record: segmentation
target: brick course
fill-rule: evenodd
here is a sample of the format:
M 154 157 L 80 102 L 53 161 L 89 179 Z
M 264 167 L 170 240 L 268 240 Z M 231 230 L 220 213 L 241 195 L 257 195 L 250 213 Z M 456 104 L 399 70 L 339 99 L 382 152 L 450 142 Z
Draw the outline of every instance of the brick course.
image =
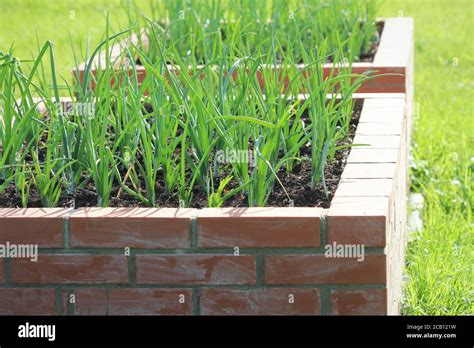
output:
M 218 289 L 203 289 L 201 293 L 201 314 L 204 315 L 315 315 L 320 314 L 320 296 L 319 289 L 275 288 L 270 289 L 252 290 Z
M 384 305 L 386 302 L 386 289 L 364 289 L 360 290 L 332 290 L 330 293 L 330 315 L 383 315 L 387 314 L 387 309 Z
M 0 315 L 56 315 L 55 300 L 55 289 L 51 288 L 0 288 Z
M 215 209 L 209 208 L 202 211 L 197 218 L 198 224 L 198 247 L 318 247 L 320 243 L 320 216 L 323 209 L 307 208 L 231 208 Z
M 189 231 L 190 220 L 196 210 L 192 209 L 175 209 L 165 208 L 159 209 L 137 208 L 88 208 L 76 210 L 70 217 L 70 242 L 72 247 L 114 247 L 146 248 L 150 249 L 163 248 L 185 248 L 190 246 Z
M 137 282 L 141 284 L 184 284 L 188 285 L 197 284 L 215 284 L 219 285 L 230 284 L 256 284 L 256 256 L 208 255 L 138 255 L 136 259 L 137 271 Z
M 65 290 L 63 293 L 63 313 L 73 315 L 188 315 L 192 314 L 192 291 L 188 289 L 160 289 L 128 288 L 124 289 L 120 288 L 94 288 L 92 289 L 76 289 L 70 292 Z
M 33 262 L 29 259 L 24 258 L 22 259 L 18 258 L 12 259 L 12 279 L 14 283 L 23 284 L 58 284 L 81 283 L 91 284 L 104 283 L 128 283 L 128 275 L 127 260 L 125 256 L 121 255 L 83 255 L 61 254 L 41 254 L 36 262 Z

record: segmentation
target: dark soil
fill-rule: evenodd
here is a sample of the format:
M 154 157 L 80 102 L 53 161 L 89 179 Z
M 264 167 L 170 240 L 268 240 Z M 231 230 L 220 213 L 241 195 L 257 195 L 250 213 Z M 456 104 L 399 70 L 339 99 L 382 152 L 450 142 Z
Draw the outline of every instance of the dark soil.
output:
M 379 45 L 383 30 L 384 24 L 384 22 L 377 22 L 376 26 L 377 26 L 376 40 L 373 42 L 371 48 L 366 52 L 362 52 L 359 58 L 358 62 L 373 62 L 376 53 Z
M 266 206 L 284 207 L 289 205 L 308 207 L 329 207 L 340 180 L 350 148 L 339 150 L 331 163 L 327 163 L 325 170 L 325 175 L 328 197 L 325 196 L 322 184 L 318 184 L 315 190 L 311 190 L 311 176 L 310 147 L 304 147 L 300 150 L 302 162 L 295 163 L 292 171 L 289 175 L 284 167 L 277 173 L 279 178 L 293 202 L 290 202 L 281 185 L 276 181 Z M 73 195 L 65 195 L 61 196 L 58 207 L 91 207 L 97 205 L 97 198 L 94 185 L 90 183 L 84 188 L 80 189 Z M 112 191 L 109 206 L 114 207 L 137 207 L 144 206 L 142 202 L 126 193 L 117 185 Z M 160 207 L 179 207 L 178 194 L 165 192 L 163 178 L 158 177 L 156 184 L 156 205 Z M 22 207 L 21 193 L 16 190 L 14 182 L 0 194 L 0 207 Z M 351 143 L 355 133 L 362 107 L 362 103 L 356 103 L 352 116 L 349 137 L 338 145 Z M 208 207 L 208 200 L 206 195 L 197 184 L 194 189 L 191 207 L 198 208 Z M 240 193 L 225 202 L 223 207 L 245 207 L 249 205 L 245 193 Z M 41 198 L 32 186 L 29 197 L 28 207 L 42 207 Z M 220 181 L 230 173 L 222 172 L 215 180 L 215 187 L 218 187 Z M 232 180 L 225 189 L 229 190 L 239 186 L 238 181 Z

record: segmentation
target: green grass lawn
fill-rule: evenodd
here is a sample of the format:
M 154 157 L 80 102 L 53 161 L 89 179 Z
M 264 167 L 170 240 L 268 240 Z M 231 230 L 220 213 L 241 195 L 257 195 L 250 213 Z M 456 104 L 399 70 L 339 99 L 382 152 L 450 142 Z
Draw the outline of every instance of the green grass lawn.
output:
M 472 217 L 473 197 L 472 173 L 474 166 L 474 44 L 471 35 L 474 28 L 474 3 L 470 0 L 451 2 L 440 0 L 434 1 L 418 0 L 414 1 L 386 1 L 382 10 L 382 16 L 397 16 L 401 10 L 403 15 L 415 17 L 415 40 L 416 46 L 415 69 L 415 97 L 418 113 L 414 126 L 412 154 L 415 166 L 411 169 L 412 190 L 421 193 L 426 201 L 421 215 L 425 224 L 423 230 L 412 237 L 407 253 L 407 261 L 404 314 L 473 314 L 473 280 L 472 273 L 474 242 Z
M 56 60 L 58 73 L 66 78 L 70 79 L 70 72 L 74 65 L 74 56 L 71 47 L 71 39 L 77 51 L 84 52 L 89 36 L 91 50 L 100 42 L 105 30 L 106 22 L 106 12 L 110 12 L 110 25 L 116 31 L 126 27 L 128 22 L 123 1 L 117 0 L 0 0 L 0 50 L 8 51 L 11 45 L 14 44 L 14 53 L 17 57 L 27 60 L 38 54 L 37 36 L 41 46 L 48 40 L 54 43 Z M 135 2 L 147 10 L 147 1 L 139 0 Z
M 474 2 L 470 0 L 458 0 L 454 2 L 438 0 L 390 1 L 382 3 L 381 16 L 391 17 L 400 15 L 414 17 L 416 37 L 415 100 L 418 112 L 415 119 L 413 148 L 414 166 L 411 171 L 412 189 L 425 197 L 425 203 L 422 213 L 424 224 L 423 230 L 412 237 L 408 247 L 404 307 L 404 314 L 473 314 L 473 276 L 472 272 L 474 243 L 472 218 L 473 192 L 472 172 L 474 164 L 474 42 L 471 36 L 474 29 Z M 33 52 L 37 52 L 36 32 L 42 45 L 46 39 L 54 41 L 59 72 L 67 79 L 74 64 L 70 43 L 70 35 L 77 48 L 84 47 L 89 33 L 92 46 L 98 43 L 105 28 L 104 10 L 110 10 L 112 26 L 116 29 L 126 26 L 126 16 L 119 0 L 0 0 L 0 50 L 7 51 L 14 42 L 15 55 L 24 59 L 30 59 Z

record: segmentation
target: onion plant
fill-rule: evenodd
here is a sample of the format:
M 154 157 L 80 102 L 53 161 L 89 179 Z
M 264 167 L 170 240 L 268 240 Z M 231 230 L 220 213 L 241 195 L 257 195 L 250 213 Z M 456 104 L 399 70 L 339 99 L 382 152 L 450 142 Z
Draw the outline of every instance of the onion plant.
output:
M 33 189 L 37 192 L 44 206 L 57 206 L 64 194 L 75 196 L 84 191 L 95 193 L 97 206 L 109 206 L 112 200 L 125 194 L 147 206 L 159 206 L 159 195 L 164 193 L 182 206 L 194 206 L 197 192 L 207 198 L 207 206 L 220 207 L 237 194 L 245 197 L 248 206 L 265 206 L 276 186 L 281 188 L 290 202 L 294 199 L 283 184 L 283 176 L 291 174 L 296 163 L 311 161 L 311 188 L 325 183 L 324 170 L 340 148 L 339 143 L 348 137 L 353 105 L 352 95 L 361 83 L 373 77 L 351 74 L 351 64 L 373 37 L 372 14 L 366 1 L 348 1 L 347 14 L 340 5 L 321 0 L 313 2 L 297 1 L 290 3 L 278 0 L 259 8 L 250 0 L 235 1 L 235 6 L 227 2 L 191 0 L 182 2 L 153 2 L 156 12 L 143 20 L 145 24 L 111 34 L 108 21 L 103 39 L 86 59 L 84 76 L 71 84 L 56 76 L 54 50 L 51 43 L 44 44 L 27 74 L 11 52 L 0 55 L 0 193 L 14 183 L 25 207 Z M 135 43 L 124 49 L 123 56 L 129 64 L 119 64 L 111 59 L 110 47 L 131 32 L 146 29 L 149 44 Z M 85 114 L 82 109 L 65 110 L 59 106 L 61 92 L 73 98 L 73 105 L 91 106 Z M 334 70 L 327 76 L 323 75 L 322 63 L 335 61 Z M 146 69 L 146 78 L 139 84 L 137 61 Z M 294 7 L 301 18 L 290 23 L 286 17 Z M 157 15 L 164 3 L 169 21 L 162 21 Z M 105 51 L 103 61 L 94 71 L 95 57 Z M 44 76 L 42 64 L 51 65 L 51 76 Z M 41 114 L 34 96 L 38 97 L 47 112 Z M 319 21 L 317 31 L 308 31 L 315 19 Z M 330 16 L 335 12 L 343 14 L 337 20 Z M 184 20 L 174 18 L 184 10 Z M 310 156 L 304 154 L 309 146 Z
M 222 45 L 233 45 L 243 54 L 252 56 L 268 52 L 272 44 L 270 37 L 272 32 L 282 44 L 275 53 L 279 61 L 286 55 L 291 54 L 295 62 L 303 62 L 303 53 L 297 42 L 302 39 L 308 47 L 315 47 L 326 41 L 330 51 L 342 48 L 350 60 L 357 60 L 368 54 L 374 41 L 378 40 L 376 32 L 376 0 L 268 0 L 264 1 L 244 0 L 227 1 L 189 0 L 184 1 L 168 0 L 152 0 L 151 4 L 151 18 L 143 21 L 142 10 L 129 1 L 127 8 L 130 23 L 136 27 L 135 34 L 140 40 L 140 46 L 152 60 L 160 59 L 159 49 L 164 42 L 172 43 L 176 48 L 176 54 L 170 55 L 170 60 L 183 59 L 189 63 L 208 64 L 221 56 Z M 152 38 L 144 39 L 153 30 Z

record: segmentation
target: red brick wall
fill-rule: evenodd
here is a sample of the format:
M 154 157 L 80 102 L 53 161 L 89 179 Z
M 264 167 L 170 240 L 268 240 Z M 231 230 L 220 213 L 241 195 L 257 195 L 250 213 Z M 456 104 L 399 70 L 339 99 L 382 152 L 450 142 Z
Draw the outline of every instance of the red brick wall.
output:
M 381 248 L 372 249 L 363 262 L 344 258 L 325 258 L 323 245 L 327 243 L 327 228 L 321 217 L 326 212 L 322 209 L 307 208 L 191 209 L 136 209 L 124 208 L 110 209 L 92 208 L 73 211 L 66 209 L 0 209 L 0 242 L 39 244 L 40 252 L 37 263 L 27 259 L 13 258 L 2 262 L 0 269 L 0 314 L 144 314 L 166 314 L 175 315 L 198 314 L 282 314 L 295 315 L 318 314 L 386 314 L 386 258 Z M 131 249 L 130 256 L 125 255 L 126 247 Z

